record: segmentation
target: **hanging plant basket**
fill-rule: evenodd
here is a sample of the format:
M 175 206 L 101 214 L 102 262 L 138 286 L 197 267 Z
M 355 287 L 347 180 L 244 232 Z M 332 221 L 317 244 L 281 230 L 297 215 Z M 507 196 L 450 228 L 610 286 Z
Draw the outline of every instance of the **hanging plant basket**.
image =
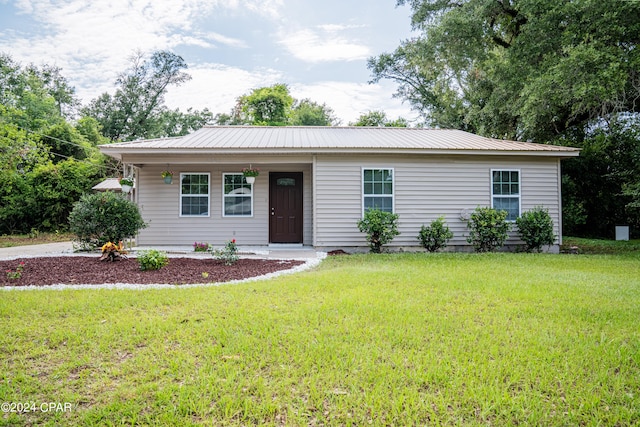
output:
M 128 193 L 132 190 L 133 186 L 133 179 L 131 178 L 121 178 L 119 184 L 120 182 L 121 188 L 123 193 Z
M 252 184 L 255 182 L 255 178 L 260 175 L 260 170 L 256 168 L 252 168 L 251 166 L 248 168 L 246 168 L 242 170 L 243 176 L 244 174 L 245 179 L 248 184 Z
M 166 170 L 162 172 L 161 175 L 166 185 L 167 184 L 172 184 L 172 179 L 174 172 L 172 171 Z

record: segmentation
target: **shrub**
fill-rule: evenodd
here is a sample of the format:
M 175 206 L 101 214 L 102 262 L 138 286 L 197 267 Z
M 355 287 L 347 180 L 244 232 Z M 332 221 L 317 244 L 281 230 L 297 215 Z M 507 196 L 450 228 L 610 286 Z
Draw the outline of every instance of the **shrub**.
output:
M 536 206 L 535 208 L 522 214 L 516 221 L 520 238 L 525 242 L 525 250 L 528 252 L 540 252 L 543 245 L 553 245 L 555 238 L 553 231 L 553 221 L 547 210 L 540 206 Z
M 453 234 L 445 223 L 443 215 L 435 220 L 428 226 L 422 226 L 419 233 L 418 237 L 417 237 L 423 247 L 430 252 L 435 252 L 442 248 L 446 247 L 447 242 L 453 237 Z
M 215 259 L 224 261 L 225 265 L 232 265 L 236 263 L 239 258 L 237 253 L 238 251 L 235 238 L 226 243 L 223 249 L 214 250 L 212 253 Z
M 470 230 L 470 234 L 466 241 L 472 244 L 477 252 L 489 252 L 494 250 L 503 246 L 508 236 L 508 232 L 510 229 L 510 225 L 506 220 L 508 213 L 505 211 L 498 211 L 492 208 L 484 207 L 477 207 L 471 215 L 467 225 Z
M 136 204 L 126 199 L 124 195 L 108 192 L 83 195 L 75 205 L 69 216 L 70 231 L 75 234 L 78 242 L 83 246 L 89 248 L 98 247 L 107 242 L 118 242 L 134 235 L 141 229 L 146 227 Z
M 141 270 L 145 271 L 150 270 L 157 270 L 165 266 L 169 263 L 169 260 L 166 253 L 155 249 L 140 252 L 137 259 Z
M 382 246 L 392 241 L 394 237 L 400 234 L 397 229 L 397 223 L 399 215 L 377 209 L 370 209 L 365 212 L 364 218 L 357 223 L 358 227 L 360 231 L 366 233 L 370 248 L 371 253 L 380 253 Z

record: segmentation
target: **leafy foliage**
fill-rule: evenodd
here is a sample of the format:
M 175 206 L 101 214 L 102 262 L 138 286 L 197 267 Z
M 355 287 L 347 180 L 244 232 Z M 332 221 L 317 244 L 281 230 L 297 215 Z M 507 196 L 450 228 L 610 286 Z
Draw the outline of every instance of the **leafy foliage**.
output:
M 288 124 L 294 126 L 336 126 L 340 124 L 340 120 L 335 115 L 333 110 L 325 104 L 320 104 L 309 99 L 304 99 L 300 101 L 295 101 L 291 111 Z
M 141 251 L 138 255 L 137 260 L 141 270 L 143 271 L 158 270 L 165 266 L 169 263 L 169 259 L 166 253 L 155 249 L 145 251 Z
M 239 260 L 237 244 L 235 239 L 226 242 L 224 248 L 215 250 L 212 253 L 213 257 L 218 260 L 223 260 L 224 264 L 229 266 L 234 264 Z
M 486 207 L 477 207 L 471 215 L 467 225 L 470 231 L 470 234 L 467 240 L 474 248 L 478 252 L 490 252 L 503 246 L 508 236 L 508 232 L 510 229 L 510 225 L 506 220 L 508 213 L 505 211 L 498 211 L 492 208 Z
M 525 243 L 525 250 L 528 252 L 540 252 L 543 246 L 553 244 L 555 240 L 555 236 L 553 232 L 553 221 L 546 208 L 538 206 L 533 209 L 524 213 L 515 220 L 518 228 L 518 233 L 520 237 Z
M 422 226 L 419 233 L 418 238 L 423 248 L 430 252 L 435 252 L 442 248 L 444 248 L 448 242 L 453 236 L 453 234 L 445 223 L 445 218 L 442 216 L 435 220 L 428 226 Z
M 408 121 L 401 117 L 395 120 L 389 120 L 385 112 L 381 110 L 377 110 L 375 111 L 370 111 L 366 113 L 360 115 L 356 122 L 349 123 L 350 126 L 358 126 L 381 127 L 408 127 Z
M 370 248 L 371 253 L 381 253 L 382 246 L 392 241 L 399 234 L 397 222 L 400 217 L 396 214 L 376 209 L 368 209 L 365 213 L 363 219 L 358 222 L 358 227 L 360 231 L 366 233 Z
M 117 242 L 133 236 L 141 229 L 146 227 L 136 204 L 126 199 L 123 195 L 110 192 L 86 194 L 75 204 L 69 217 L 70 231 L 75 234 L 79 243 L 88 247 L 97 247 L 109 241 Z
M 241 96 L 238 100 L 235 113 L 236 116 L 241 116 L 243 123 L 260 126 L 282 126 L 287 125 L 291 108 L 294 102 L 294 98 L 290 95 L 288 86 L 284 84 L 276 84 L 269 87 L 263 87 L 252 90 L 250 94 Z
M 175 131 L 175 122 L 183 118 L 173 113 L 163 109 L 164 97 L 170 86 L 176 86 L 188 81 L 191 77 L 183 71 L 187 66 L 183 58 L 168 51 L 155 51 L 147 59 L 140 51 L 130 58 L 131 66 L 117 78 L 118 88 L 113 96 L 106 92 L 94 100 L 82 110 L 84 115 L 95 118 L 100 124 L 106 137 L 113 141 L 122 140 L 126 141 L 138 138 L 148 138 L 158 136 L 166 136 L 159 129 L 163 126 L 161 114 L 165 114 L 164 119 L 169 121 L 169 126 Z

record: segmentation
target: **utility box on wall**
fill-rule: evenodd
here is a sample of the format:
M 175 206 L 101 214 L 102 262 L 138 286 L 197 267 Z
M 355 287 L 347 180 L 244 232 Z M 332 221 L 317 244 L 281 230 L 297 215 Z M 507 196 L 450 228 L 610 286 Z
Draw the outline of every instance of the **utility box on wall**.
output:
M 629 239 L 629 226 L 617 226 L 616 225 L 615 230 L 616 241 L 628 241 Z

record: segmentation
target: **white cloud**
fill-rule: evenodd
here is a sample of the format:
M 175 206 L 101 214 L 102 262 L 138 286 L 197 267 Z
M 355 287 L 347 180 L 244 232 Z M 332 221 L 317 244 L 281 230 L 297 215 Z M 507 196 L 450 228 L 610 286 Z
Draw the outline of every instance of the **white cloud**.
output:
M 337 117 L 342 120 L 342 125 L 346 126 L 350 122 L 355 122 L 360 115 L 372 110 L 383 110 L 391 120 L 401 116 L 411 121 L 417 118 L 416 113 L 412 112 L 409 106 L 396 99 L 392 99 L 394 88 L 387 84 L 374 84 L 328 81 L 309 84 L 291 85 L 291 93 L 297 99 L 308 98 L 316 102 L 323 103 L 334 110 Z
M 200 110 L 207 107 L 214 113 L 229 113 L 234 106 L 237 98 L 255 88 L 271 85 L 283 81 L 283 76 L 281 72 L 270 69 L 245 70 L 220 64 L 202 64 L 194 67 L 190 67 L 188 71 L 192 78 L 189 82 L 179 87 L 171 87 L 166 97 L 166 104 L 171 108 L 179 108 L 183 111 L 190 107 Z
M 316 31 L 309 29 L 303 29 L 289 33 L 285 32 L 281 32 L 280 37 L 280 44 L 284 45 L 291 54 L 302 61 L 313 63 L 331 61 L 352 61 L 365 59 L 371 55 L 371 50 L 365 45 L 352 40 L 347 39 L 340 34 L 345 28 L 344 26 L 330 25 L 323 25 L 318 27 Z

